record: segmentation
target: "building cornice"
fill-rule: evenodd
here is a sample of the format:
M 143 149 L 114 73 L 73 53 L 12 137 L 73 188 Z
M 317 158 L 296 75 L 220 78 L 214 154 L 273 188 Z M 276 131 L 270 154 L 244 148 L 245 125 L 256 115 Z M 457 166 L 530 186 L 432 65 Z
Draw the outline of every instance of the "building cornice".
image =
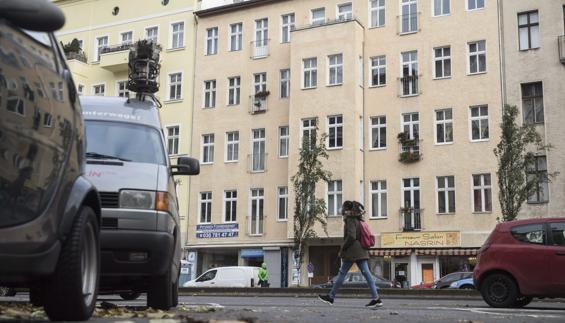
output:
M 194 14 L 199 17 L 205 17 L 223 14 L 240 10 L 244 9 L 248 9 L 260 6 L 278 2 L 289 1 L 287 0 L 248 0 L 250 1 L 245 1 L 211 8 L 202 10 L 195 11 Z

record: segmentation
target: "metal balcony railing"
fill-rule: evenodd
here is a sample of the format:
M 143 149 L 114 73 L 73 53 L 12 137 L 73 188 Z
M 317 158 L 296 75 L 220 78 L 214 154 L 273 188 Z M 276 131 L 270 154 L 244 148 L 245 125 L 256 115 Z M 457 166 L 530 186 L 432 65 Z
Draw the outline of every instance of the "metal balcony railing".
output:
M 253 59 L 257 59 L 267 57 L 269 54 L 269 39 L 261 39 L 263 40 L 252 41 L 251 44 L 251 58 Z
M 248 169 L 250 173 L 256 173 L 265 172 L 266 170 L 266 165 L 268 154 L 263 152 L 263 153 L 258 152 L 258 153 L 247 154 L 249 155 L 247 156 L 248 162 Z
M 419 94 L 419 81 L 418 83 L 419 76 L 417 75 L 407 75 L 399 78 L 400 84 L 400 96 L 402 97 L 415 96 Z
M 558 36 L 558 46 L 560 62 L 563 64 L 565 64 L 565 35 L 560 35 L 562 36 Z
M 267 96 L 259 96 L 254 95 L 250 96 L 250 111 L 249 109 L 250 114 L 254 114 L 265 113 L 267 110 Z
M 421 215 L 423 210 L 419 209 L 409 208 L 411 207 L 400 208 L 400 214 L 402 219 L 403 227 L 403 231 L 417 231 L 421 230 Z
M 104 54 L 122 51 L 129 50 L 133 45 L 133 43 L 124 43 L 122 44 L 114 45 L 101 48 L 100 53 L 100 54 Z
M 65 53 L 66 59 L 69 60 L 76 60 L 80 61 L 84 63 L 87 63 L 87 58 L 84 52 L 82 51 L 78 52 L 71 52 Z

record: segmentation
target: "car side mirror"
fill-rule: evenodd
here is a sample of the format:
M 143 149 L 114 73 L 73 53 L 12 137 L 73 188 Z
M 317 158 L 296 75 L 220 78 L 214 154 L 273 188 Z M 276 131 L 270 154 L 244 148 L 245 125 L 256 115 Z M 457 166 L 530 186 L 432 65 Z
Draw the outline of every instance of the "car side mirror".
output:
M 9 21 L 18 27 L 32 31 L 45 32 L 53 32 L 63 27 L 65 23 L 65 18 L 61 9 L 49 1 L 45 0 L 4 0 L 0 2 L 0 18 L 3 18 Z
M 172 165 L 171 168 L 173 176 L 180 175 L 198 175 L 200 172 L 200 165 L 198 160 L 194 158 L 188 157 L 179 157 L 177 161 L 177 165 Z

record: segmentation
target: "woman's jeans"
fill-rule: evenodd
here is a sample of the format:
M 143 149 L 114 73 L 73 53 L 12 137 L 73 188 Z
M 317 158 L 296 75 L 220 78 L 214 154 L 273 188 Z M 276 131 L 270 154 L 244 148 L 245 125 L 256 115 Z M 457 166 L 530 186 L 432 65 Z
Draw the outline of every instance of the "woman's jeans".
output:
M 363 259 L 355 262 L 368 283 L 371 293 L 372 299 L 377 299 L 378 295 L 376 285 L 373 276 L 370 271 L 368 265 L 368 259 Z M 346 275 L 352 266 L 354 262 L 346 260 L 342 260 L 342 265 L 339 271 L 336 281 L 333 282 L 333 286 L 329 294 L 330 298 L 335 298 L 336 293 L 343 283 Z

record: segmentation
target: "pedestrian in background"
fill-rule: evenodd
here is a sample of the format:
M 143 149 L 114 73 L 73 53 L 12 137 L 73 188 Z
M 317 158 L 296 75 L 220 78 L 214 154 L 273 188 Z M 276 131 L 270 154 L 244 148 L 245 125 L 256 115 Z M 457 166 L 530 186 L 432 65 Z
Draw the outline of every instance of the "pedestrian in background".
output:
M 372 274 L 369 269 L 368 264 L 369 255 L 367 250 L 363 248 L 360 241 L 361 233 L 361 221 L 363 221 L 364 208 L 361 203 L 353 201 L 344 201 L 342 211 L 344 223 L 344 242 L 339 253 L 342 263 L 339 273 L 336 280 L 333 284 L 332 288 L 329 294 L 325 295 L 319 295 L 320 300 L 330 305 L 333 305 L 336 293 L 338 291 L 351 267 L 355 263 L 367 281 L 372 297 L 371 301 L 365 305 L 368 308 L 374 308 L 381 307 L 383 304 L 378 294 L 376 285 Z
M 262 265 L 258 272 L 259 280 L 259 285 L 264 288 L 269 287 L 268 278 L 268 274 L 267 267 L 266 263 L 262 263 Z

